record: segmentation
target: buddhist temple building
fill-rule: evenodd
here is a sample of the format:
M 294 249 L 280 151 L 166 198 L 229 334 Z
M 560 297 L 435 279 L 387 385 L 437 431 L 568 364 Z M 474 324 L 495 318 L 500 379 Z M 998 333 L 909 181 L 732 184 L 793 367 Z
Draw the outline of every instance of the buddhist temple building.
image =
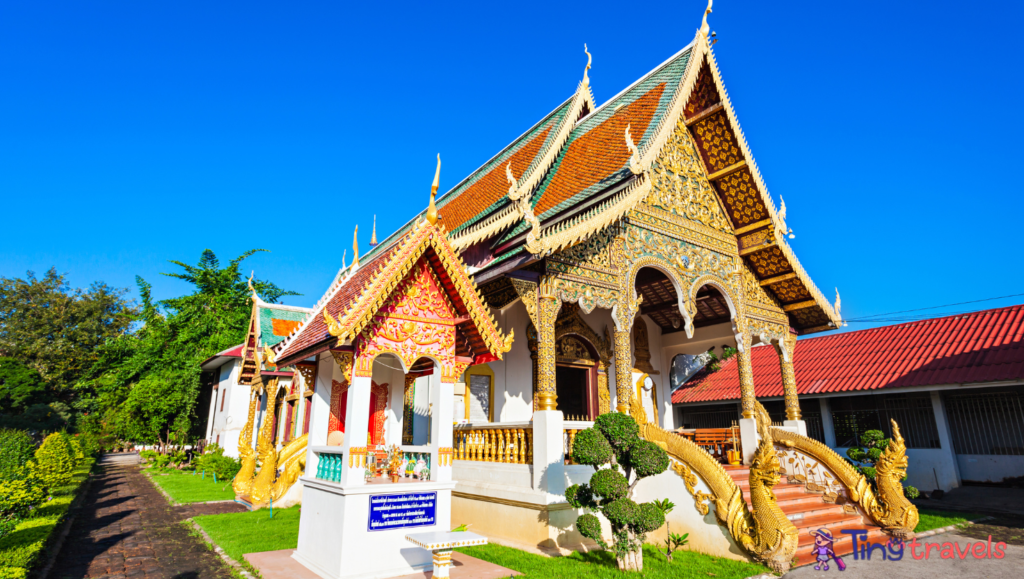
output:
M 605 103 L 596 103 L 590 87 L 590 54 L 574 91 L 519 137 L 439 197 L 440 156 L 427 208 L 361 254 L 356 237 L 352 264 L 343 266 L 319 301 L 279 341 L 257 336 L 254 358 L 243 353 L 242 376 L 254 373 L 253 384 L 269 384 L 278 368 L 293 368 L 302 385 L 289 395 L 308 396 L 305 450 L 299 482 L 304 506 L 296 560 L 328 579 L 360 576 L 362 567 L 339 566 L 338 555 L 365 547 L 366 521 L 341 524 L 330 513 L 365 511 L 367 492 L 436 493 L 437 517 L 430 528 L 466 523 L 491 540 L 546 554 L 593 548 L 573 526 L 579 513 L 565 501 L 567 486 L 588 480 L 593 468 L 572 464 L 573 437 L 605 412 L 629 413 L 640 426 L 642 436 L 668 450 L 672 468 L 637 487 L 638 500 L 668 497 L 680 506 L 669 517 L 674 532 L 690 532 L 690 548 L 727 557 L 764 561 L 777 570 L 787 570 L 808 527 L 791 522 L 810 512 L 822 514 L 810 523 L 869 526 L 872 533 L 910 536 L 918 515 L 899 487 L 901 456 L 895 443 L 875 490 L 845 460 L 809 436 L 793 368 L 797 338 L 840 327 L 839 303 L 826 300 L 787 242 L 786 210 L 769 193 L 741 129 L 709 41 L 709 7 L 693 41 Z M 670 377 L 676 354 L 699 354 L 719 345 L 734 347 L 740 411 L 736 427 L 712 449 L 677 431 Z M 767 344 L 781 375 L 784 416 L 774 427 L 758 401 L 752 354 L 755 344 Z M 265 480 L 235 486 L 259 505 L 274 477 L 255 464 L 281 464 L 268 444 L 239 476 Z M 815 472 L 785 472 L 784 458 L 799 456 L 818 465 Z M 381 466 L 404 464 L 404 476 L 380 479 Z M 383 537 L 392 532 L 370 517 L 369 535 Z M 782 476 L 791 476 L 777 498 L 771 490 Z M 831 486 L 815 486 L 827 473 Z M 790 503 L 805 510 L 784 512 Z

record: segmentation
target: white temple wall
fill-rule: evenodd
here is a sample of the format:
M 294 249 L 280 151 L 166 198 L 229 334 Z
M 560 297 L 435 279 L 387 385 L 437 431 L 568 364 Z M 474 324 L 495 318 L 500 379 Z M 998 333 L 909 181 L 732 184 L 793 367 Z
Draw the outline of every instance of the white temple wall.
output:
M 494 373 L 494 393 L 493 397 L 495 422 L 518 422 L 531 420 L 533 415 L 532 368 L 527 336 L 528 313 L 520 300 L 503 310 L 495 313 L 495 318 L 504 334 L 514 330 L 514 338 L 511 349 L 502 360 L 492 362 L 488 365 Z

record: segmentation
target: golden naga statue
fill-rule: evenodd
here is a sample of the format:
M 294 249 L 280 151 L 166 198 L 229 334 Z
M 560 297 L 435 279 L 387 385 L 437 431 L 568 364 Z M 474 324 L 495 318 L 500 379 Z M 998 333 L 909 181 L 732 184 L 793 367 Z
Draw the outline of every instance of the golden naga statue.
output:
M 250 407 L 249 417 L 239 447 L 242 466 L 232 485 L 238 498 L 246 501 L 255 509 L 264 508 L 272 501 L 278 501 L 284 497 L 303 473 L 305 465 L 305 451 L 309 435 L 304 435 L 292 441 L 278 452 L 273 441 L 273 416 L 276 415 L 280 389 L 277 379 L 273 379 L 266 387 L 269 402 L 265 419 L 260 429 L 255 453 L 252 448 L 252 434 L 255 417 L 255 410 L 259 397 L 255 388 Z M 257 462 L 260 468 L 257 474 Z
M 252 439 L 256 413 L 259 402 L 259 391 L 257 387 L 253 386 L 250 393 L 250 401 L 247 421 L 241 435 L 238 448 L 241 467 L 233 481 L 233 488 L 237 497 L 248 496 L 256 466 L 256 456 L 252 446 Z
M 744 500 L 742 491 L 720 463 L 706 451 L 687 439 L 649 423 L 640 425 L 641 436 L 645 439 L 654 442 L 666 450 L 673 461 L 672 468 L 683 479 L 687 489 L 694 497 L 697 511 L 706 515 L 709 507 L 703 502 L 709 499 L 715 507 L 715 515 L 719 522 L 728 529 L 734 541 L 743 548 L 755 559 L 765 563 L 774 570 L 783 573 L 789 570 L 798 542 L 797 530 L 784 514 L 776 502 L 772 489 L 779 480 L 779 461 L 771 442 L 769 417 L 765 414 L 759 417 L 759 431 L 763 437 L 750 470 L 750 487 L 753 515 Z M 697 476 L 707 484 L 711 494 L 696 490 Z
M 775 442 L 803 453 L 824 466 L 845 489 L 849 500 L 860 505 L 862 512 L 894 537 L 906 540 L 912 538 L 919 519 L 917 508 L 905 498 L 901 481 L 905 475 L 907 466 L 906 447 L 896 422 L 892 420 L 893 438 L 876 465 L 877 494 L 871 486 L 866 477 L 829 447 L 819 441 L 781 429 L 771 429 Z
M 908 463 L 905 443 L 895 420 L 891 420 L 893 436 L 887 448 L 883 451 L 876 464 L 876 480 L 880 501 L 871 512 L 872 517 L 895 537 L 906 540 L 913 537 L 915 529 L 919 521 L 918 509 L 906 498 L 901 480 L 905 479 Z
M 775 571 L 783 573 L 788 571 L 798 545 L 798 531 L 777 504 L 773 489 L 781 480 L 780 464 L 771 433 L 771 423 L 768 414 L 760 403 L 755 403 L 757 428 L 761 439 L 752 459 L 749 474 L 750 495 L 756 532 L 740 536 L 743 546 L 757 558 Z

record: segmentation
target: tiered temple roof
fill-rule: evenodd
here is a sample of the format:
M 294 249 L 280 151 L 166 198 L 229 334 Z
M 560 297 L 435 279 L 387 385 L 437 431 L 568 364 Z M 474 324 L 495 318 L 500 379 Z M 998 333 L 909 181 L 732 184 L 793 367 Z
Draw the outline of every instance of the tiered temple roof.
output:
M 547 254 L 570 246 L 627 216 L 652 188 L 648 172 L 672 134 L 681 126 L 690 132 L 699 151 L 707 178 L 714 188 L 736 238 L 737 249 L 762 286 L 776 298 L 789 317 L 790 325 L 803 335 L 840 326 L 840 316 L 803 269 L 786 240 L 785 212 L 777 211 L 750 152 L 723 84 L 705 32 L 698 31 L 695 41 L 601 106 L 595 107 L 586 72 L 573 95 L 438 200 L 440 224 L 446 229 L 452 246 L 463 255 L 477 284 L 541 260 Z M 365 289 L 367 270 L 377 270 L 423 218 L 422 212 L 368 253 L 355 276 L 341 272 L 314 311 L 330 301 L 329 311 Z M 305 325 L 323 324 L 312 314 Z

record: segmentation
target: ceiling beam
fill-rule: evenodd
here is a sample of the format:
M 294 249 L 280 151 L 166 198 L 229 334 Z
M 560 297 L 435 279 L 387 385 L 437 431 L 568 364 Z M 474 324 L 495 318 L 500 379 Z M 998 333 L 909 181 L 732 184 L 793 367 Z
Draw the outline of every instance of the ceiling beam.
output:
M 685 123 L 687 126 L 691 126 L 720 111 L 724 109 L 724 104 L 720 102 L 704 109 L 691 118 L 686 120 Z
M 796 278 L 797 274 L 794 272 L 784 274 L 765 279 L 759 282 L 762 287 L 767 286 L 785 281 Z
M 707 176 L 709 181 L 714 181 L 729 175 L 747 166 L 746 160 L 740 160 L 740 161 L 723 169 L 722 169 Z
M 754 230 L 767 226 L 771 224 L 771 218 L 762 220 L 745 226 L 737 229 L 734 231 L 734 235 L 739 236 Z
M 813 300 L 805 300 L 807 301 L 799 302 L 783 306 L 783 310 L 786 312 L 790 312 L 817 306 L 817 302 Z

